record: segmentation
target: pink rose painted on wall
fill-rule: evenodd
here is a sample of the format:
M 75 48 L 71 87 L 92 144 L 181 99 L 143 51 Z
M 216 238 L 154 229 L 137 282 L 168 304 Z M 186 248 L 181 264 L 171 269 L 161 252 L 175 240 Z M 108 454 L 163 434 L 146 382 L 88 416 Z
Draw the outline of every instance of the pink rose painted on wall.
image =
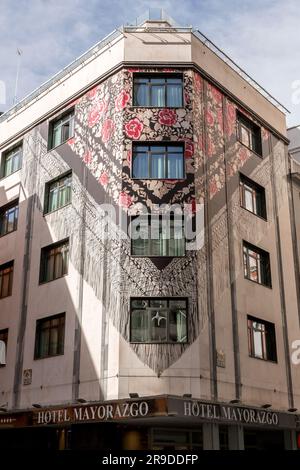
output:
M 211 86 L 212 98 L 213 96 L 214 101 L 218 104 L 222 104 L 222 94 L 218 89 L 213 86 Z
M 177 116 L 175 111 L 170 109 L 164 109 L 159 112 L 159 116 L 158 120 L 161 125 L 171 126 L 175 124 L 177 121 Z
M 101 132 L 102 141 L 105 143 L 109 141 L 110 140 L 113 133 L 115 127 L 114 122 L 110 119 L 104 120 Z
M 97 86 L 93 88 L 87 92 L 87 95 L 89 99 L 93 99 L 96 95 L 99 88 L 98 86 Z
M 109 177 L 106 172 L 104 172 L 100 175 L 99 180 L 100 184 L 105 187 L 105 185 L 106 187 L 109 181 Z
M 125 108 L 126 105 L 130 98 L 130 95 L 124 90 L 122 90 L 119 94 L 115 100 L 115 107 L 117 111 L 120 111 Z
M 105 114 L 108 108 L 108 102 L 104 100 L 102 100 L 102 101 L 96 104 L 91 110 L 88 115 L 88 125 L 89 127 L 93 127 L 99 120 L 102 115 Z
M 84 163 L 89 164 L 92 162 L 92 155 L 90 151 L 88 150 L 87 150 L 84 155 L 83 158 Z
M 208 126 L 213 126 L 214 124 L 214 117 L 212 112 L 209 108 L 206 113 L 206 119 Z
M 132 203 L 132 197 L 126 193 L 127 192 L 122 191 L 119 196 L 119 203 L 121 207 L 125 208 L 129 208 Z
M 217 117 L 218 123 L 221 128 L 223 128 L 223 112 L 221 108 L 220 107 L 217 111 Z
M 141 135 L 143 128 L 143 124 L 138 118 L 134 118 L 125 124 L 125 132 L 127 136 L 128 137 L 132 139 L 139 139 Z
M 188 140 L 186 141 L 185 142 L 185 156 L 186 158 L 190 158 L 193 157 L 194 151 L 194 143 L 192 141 Z
M 88 117 L 88 125 L 90 128 L 92 127 L 99 121 L 100 117 L 100 113 L 97 105 L 89 112 Z
M 202 86 L 202 79 L 199 73 L 195 73 L 194 76 L 194 84 L 196 92 L 200 93 Z

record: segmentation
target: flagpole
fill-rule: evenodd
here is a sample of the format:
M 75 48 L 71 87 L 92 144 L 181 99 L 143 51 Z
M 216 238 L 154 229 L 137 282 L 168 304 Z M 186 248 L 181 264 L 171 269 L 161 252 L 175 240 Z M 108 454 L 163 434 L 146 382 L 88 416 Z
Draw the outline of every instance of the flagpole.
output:
M 17 71 L 16 75 L 15 88 L 13 104 L 15 105 L 17 101 L 17 94 L 18 88 L 19 74 L 20 70 L 21 58 L 22 50 L 18 48 L 17 49 L 18 60 L 17 67 Z

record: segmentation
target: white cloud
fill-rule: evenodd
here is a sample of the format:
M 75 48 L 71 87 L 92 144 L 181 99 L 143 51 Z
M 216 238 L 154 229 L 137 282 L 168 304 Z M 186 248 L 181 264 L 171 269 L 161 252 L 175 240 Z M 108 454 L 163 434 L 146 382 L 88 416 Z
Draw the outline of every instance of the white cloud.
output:
M 0 28 L 1 32 L 0 53 L 0 80 L 5 80 L 7 91 L 7 107 L 12 104 L 17 63 L 17 46 L 23 50 L 18 97 L 20 98 L 43 82 L 115 28 L 134 19 L 149 8 L 149 0 L 66 0 L 62 1 L 58 0 L 0 0 Z M 300 123 L 300 105 L 292 104 L 292 83 L 300 78 L 299 56 L 300 46 L 300 36 L 298 32 L 300 13 L 300 3 L 296 0 L 288 0 L 284 2 L 277 0 L 244 0 L 209 0 L 151 0 L 151 7 L 164 8 L 179 24 L 197 26 L 280 101 L 294 112 L 287 120 L 290 125 Z

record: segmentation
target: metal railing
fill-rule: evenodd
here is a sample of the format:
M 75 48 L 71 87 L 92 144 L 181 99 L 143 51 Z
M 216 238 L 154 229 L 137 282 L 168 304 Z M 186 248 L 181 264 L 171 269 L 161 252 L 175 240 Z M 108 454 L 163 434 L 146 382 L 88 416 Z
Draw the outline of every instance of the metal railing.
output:
M 191 27 L 178 27 L 175 21 L 166 14 L 163 9 L 150 9 L 144 14 L 136 19 L 135 25 L 129 25 L 115 29 L 115 30 L 68 65 L 32 92 L 27 95 L 18 103 L 0 115 L 0 123 L 8 118 L 50 89 L 53 85 L 58 83 L 69 74 L 70 74 L 81 65 L 83 66 L 93 55 L 95 56 L 104 48 L 111 43 L 117 38 L 124 35 L 124 31 L 129 32 L 134 29 L 141 25 L 147 20 L 154 21 L 166 21 L 172 26 L 161 28 L 161 32 L 169 30 L 174 32 L 174 29 L 179 31 L 189 31 L 224 62 L 234 70 L 249 84 L 254 88 L 263 96 L 276 107 L 286 114 L 291 112 L 275 98 L 263 87 L 251 77 L 226 54 L 200 31 Z M 151 27 L 146 30 L 151 32 Z M 156 31 L 159 28 L 152 28 Z
M 224 62 L 228 65 L 234 70 L 248 83 L 254 88 L 276 107 L 284 113 L 291 113 L 288 109 L 274 97 L 262 86 L 255 80 L 237 64 L 225 53 L 208 38 L 202 33 L 198 29 L 194 29 L 193 33 L 201 42 L 211 50 Z

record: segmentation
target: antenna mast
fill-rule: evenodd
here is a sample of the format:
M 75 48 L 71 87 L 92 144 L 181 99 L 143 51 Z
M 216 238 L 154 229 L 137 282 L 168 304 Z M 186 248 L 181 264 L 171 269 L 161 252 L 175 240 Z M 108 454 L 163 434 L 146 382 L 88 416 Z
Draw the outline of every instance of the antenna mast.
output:
M 14 96 L 13 105 L 15 105 L 17 101 L 17 96 L 18 86 L 19 76 L 21 61 L 22 50 L 18 48 L 17 49 L 17 57 L 18 55 L 17 69 L 15 85 L 15 89 Z

